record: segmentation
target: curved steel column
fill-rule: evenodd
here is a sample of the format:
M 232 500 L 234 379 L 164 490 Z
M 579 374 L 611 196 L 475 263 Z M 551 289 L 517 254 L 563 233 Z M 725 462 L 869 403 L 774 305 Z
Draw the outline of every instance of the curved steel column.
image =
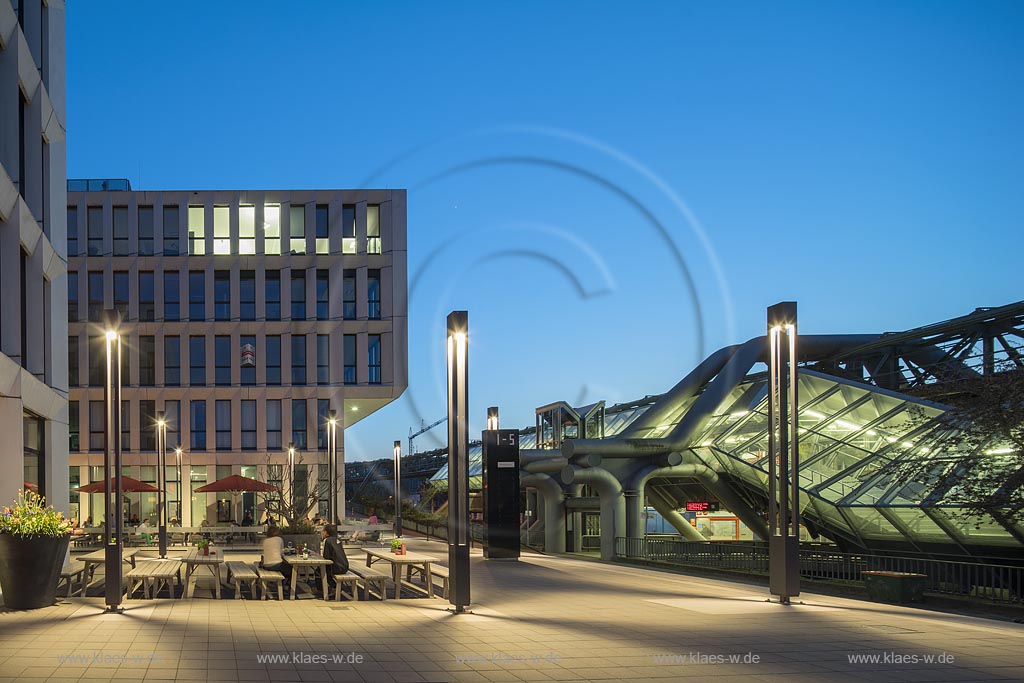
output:
M 625 533 L 625 504 L 622 485 L 614 475 L 602 468 L 581 468 L 574 466 L 568 466 L 561 471 L 561 481 L 565 484 L 586 484 L 592 486 L 597 492 L 600 499 L 601 545 L 601 559 L 606 560 L 613 560 L 615 556 L 614 540 L 617 533 Z
M 564 499 L 564 492 L 556 480 L 547 474 L 539 473 L 522 473 L 519 485 L 523 488 L 535 488 L 541 495 L 544 502 L 544 518 L 545 552 L 552 553 L 565 553 L 565 518 L 563 505 Z

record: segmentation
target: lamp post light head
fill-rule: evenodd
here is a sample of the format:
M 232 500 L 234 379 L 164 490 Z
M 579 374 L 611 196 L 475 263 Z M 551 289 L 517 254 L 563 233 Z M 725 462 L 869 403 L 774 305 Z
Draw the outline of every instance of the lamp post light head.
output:
M 499 429 L 499 410 L 497 406 L 492 406 L 487 409 L 487 430 L 495 430 Z
M 401 441 L 399 440 L 395 440 L 394 443 L 394 451 L 396 455 L 400 455 L 401 453 Z
M 109 341 L 115 341 L 118 337 L 117 332 L 109 328 L 106 332 L 106 339 Z

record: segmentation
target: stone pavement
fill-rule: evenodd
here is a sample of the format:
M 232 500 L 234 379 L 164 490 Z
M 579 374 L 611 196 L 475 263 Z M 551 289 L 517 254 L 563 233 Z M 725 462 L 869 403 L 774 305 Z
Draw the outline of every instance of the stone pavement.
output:
M 521 562 L 488 562 L 478 555 L 473 558 L 473 614 L 454 615 L 446 611 L 447 601 L 420 599 L 359 602 L 215 600 L 199 597 L 187 600 L 132 601 L 124 615 L 102 615 L 102 598 L 73 598 L 51 608 L 27 612 L 0 612 L 0 680 L 269 681 L 674 681 L 701 679 L 714 682 L 1011 681 L 1024 681 L 1024 625 L 973 618 L 834 597 L 802 595 L 803 604 L 786 607 L 766 602 L 766 588 L 561 557 L 525 556 Z M 436 541 L 415 540 L 411 549 L 445 558 L 446 546 Z

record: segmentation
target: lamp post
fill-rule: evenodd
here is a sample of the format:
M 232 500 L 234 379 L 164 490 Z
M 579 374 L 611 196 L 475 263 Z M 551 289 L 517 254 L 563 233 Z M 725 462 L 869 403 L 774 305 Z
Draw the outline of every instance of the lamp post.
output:
M 338 420 L 336 411 L 332 410 L 328 412 L 328 433 L 329 471 L 329 512 L 328 517 L 332 524 L 340 524 L 340 518 L 344 516 L 343 510 L 339 510 L 338 501 L 338 481 L 339 477 L 337 457 L 337 426 Z
M 487 408 L 487 430 L 499 430 L 499 408 L 495 406 Z
M 120 408 L 121 372 L 120 315 L 117 310 L 104 310 L 106 363 L 104 395 L 105 405 L 105 418 L 104 459 L 105 481 L 104 491 L 105 519 L 104 539 L 105 549 L 105 576 L 104 580 L 106 612 L 123 612 L 121 605 L 123 589 L 122 576 L 122 565 L 123 519 L 121 508 L 121 501 L 123 497 L 123 486 L 121 478 L 121 441 Z
M 177 495 L 177 518 L 180 526 L 184 526 L 182 504 L 182 489 L 183 485 L 182 474 L 182 449 L 180 444 L 175 447 L 175 451 L 177 471 L 177 480 L 178 484 Z
M 166 558 L 167 548 L 167 525 L 166 504 L 167 500 L 166 485 L 166 455 L 167 425 L 164 411 L 162 411 L 157 413 L 156 425 L 157 433 L 157 485 L 158 489 L 157 494 L 158 535 L 159 543 L 159 552 L 161 559 Z
M 401 440 L 394 440 L 394 473 L 395 509 L 394 532 L 396 539 L 402 535 L 402 511 L 401 468 Z
M 289 480 L 289 495 L 291 499 L 291 504 L 288 509 L 294 508 L 295 500 L 295 451 L 294 443 L 290 442 L 288 445 Z
M 779 596 L 780 604 L 789 604 L 791 598 L 800 594 L 799 558 L 799 481 L 797 355 L 797 306 L 795 302 L 781 302 L 767 309 L 769 385 L 768 426 L 769 495 L 768 500 L 770 593 Z
M 468 470 L 468 311 L 452 311 L 447 318 L 447 347 L 448 413 L 448 548 L 451 583 L 449 602 L 453 605 L 455 613 L 463 613 L 470 602 L 470 577 L 469 554 L 470 547 Z

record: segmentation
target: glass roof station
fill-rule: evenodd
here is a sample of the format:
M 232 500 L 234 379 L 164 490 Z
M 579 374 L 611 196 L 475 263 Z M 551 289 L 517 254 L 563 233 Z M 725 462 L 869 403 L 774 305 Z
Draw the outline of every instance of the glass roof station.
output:
M 808 537 L 833 541 L 843 550 L 974 556 L 1019 556 L 1024 546 L 1024 527 L 1001 514 L 969 515 L 950 499 L 958 483 L 943 475 L 961 455 L 949 427 L 938 418 L 955 402 L 950 381 L 1024 369 L 1024 301 L 901 333 L 881 335 L 801 335 L 800 367 L 797 371 L 801 514 Z M 521 431 L 524 481 L 532 482 L 531 494 L 560 499 L 562 519 L 540 519 L 541 524 L 565 529 L 566 542 L 553 550 L 574 549 L 574 527 L 581 523 L 600 538 L 602 556 L 613 556 L 614 538 L 642 535 L 645 526 L 641 518 L 648 503 L 665 509 L 665 518 L 686 538 L 695 539 L 693 526 L 677 513 L 690 500 L 718 500 L 759 536 L 763 533 L 767 494 L 768 409 L 767 378 L 762 370 L 766 340 L 763 336 L 713 354 L 667 393 L 607 408 L 602 401 L 579 409 L 558 401 L 537 409 L 535 427 Z M 927 477 L 910 482 L 901 473 L 901 465 L 911 459 L 935 462 Z M 587 499 L 607 513 L 593 519 L 573 519 L 574 510 L 587 510 Z M 480 448 L 475 444 L 470 453 L 472 477 L 480 476 Z M 442 483 L 448 475 L 444 467 L 431 480 Z M 972 473 L 959 471 L 960 482 Z M 989 452 L 1006 445 L 992 443 Z

